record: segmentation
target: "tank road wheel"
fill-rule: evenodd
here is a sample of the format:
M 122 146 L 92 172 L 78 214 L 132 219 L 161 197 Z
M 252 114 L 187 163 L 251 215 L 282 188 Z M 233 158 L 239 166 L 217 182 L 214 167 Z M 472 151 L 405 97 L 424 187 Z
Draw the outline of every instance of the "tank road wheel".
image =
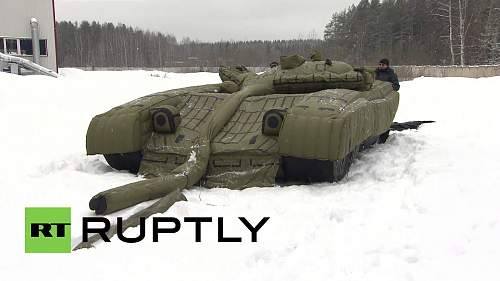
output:
M 141 159 L 142 161 L 142 154 L 139 150 L 138 152 L 125 153 L 111 154 L 104 154 L 105 159 L 111 167 L 117 170 L 126 170 L 132 173 L 137 174 L 139 170 Z
M 333 173 L 332 178 L 333 182 L 338 182 L 340 181 L 347 175 L 350 168 L 354 159 L 355 152 L 351 152 L 345 156 L 347 157 L 342 158 L 344 159 L 332 161 L 333 167 Z

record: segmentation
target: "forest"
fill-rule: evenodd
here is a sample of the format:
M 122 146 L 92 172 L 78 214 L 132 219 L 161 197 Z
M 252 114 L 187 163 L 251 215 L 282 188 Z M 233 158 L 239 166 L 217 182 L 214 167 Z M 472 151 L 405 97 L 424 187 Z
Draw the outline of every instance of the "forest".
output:
M 359 64 L 374 63 L 379 57 L 389 57 L 395 64 L 430 65 L 462 65 L 495 64 L 500 63 L 500 0 L 387 0 L 383 1 L 375 0 L 361 0 L 359 4 L 341 12 L 333 14 L 332 18 L 325 28 L 324 37 L 328 45 L 333 47 L 334 55 Z
M 157 67 L 180 66 L 210 66 L 229 65 L 266 66 L 271 62 L 278 59 L 281 54 L 299 53 L 305 54 L 311 50 L 322 48 L 324 41 L 316 39 L 279 40 L 273 41 L 239 41 L 201 42 L 185 38 L 179 41 L 172 35 L 146 31 L 121 24 L 86 22 L 76 23 L 63 21 L 57 24 L 58 48 L 58 61 L 61 66 L 129 67 Z
M 500 0 L 361 0 L 358 4 L 333 14 L 325 27 L 323 39 L 305 38 L 291 40 L 255 41 L 234 41 L 202 42 L 185 38 L 178 40 L 174 35 L 143 30 L 122 24 L 91 22 L 86 21 L 78 22 L 63 21 L 57 23 L 58 60 L 61 67 L 159 67 L 182 66 L 211 66 L 230 65 L 265 66 L 273 61 L 277 61 L 281 55 L 296 53 L 306 56 L 318 49 L 326 57 L 358 65 L 373 65 L 382 57 L 389 58 L 394 65 L 465 65 L 500 64 Z

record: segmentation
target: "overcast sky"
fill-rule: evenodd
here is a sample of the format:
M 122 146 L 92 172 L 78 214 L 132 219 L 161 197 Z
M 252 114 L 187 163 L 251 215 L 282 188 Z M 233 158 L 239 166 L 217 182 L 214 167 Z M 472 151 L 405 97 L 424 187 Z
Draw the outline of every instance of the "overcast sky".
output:
M 308 38 L 312 36 L 322 39 L 324 27 L 329 21 L 333 12 L 342 10 L 352 4 L 360 0 L 303 0 L 299 1 L 289 0 L 188 0 L 55 0 L 57 20 L 79 21 L 83 20 L 119 23 L 175 35 L 178 40 L 187 37 L 203 41 L 234 40 L 241 40 Z

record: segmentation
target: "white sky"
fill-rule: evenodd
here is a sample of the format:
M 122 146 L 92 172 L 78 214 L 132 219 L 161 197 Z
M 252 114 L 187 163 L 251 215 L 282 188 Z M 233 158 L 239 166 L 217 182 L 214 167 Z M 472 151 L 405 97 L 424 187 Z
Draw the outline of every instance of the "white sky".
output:
M 55 0 L 57 20 L 66 20 L 79 21 L 83 20 L 119 23 L 175 35 L 179 41 L 184 37 L 205 41 L 232 40 L 241 40 L 307 38 L 313 37 L 322 39 L 324 27 L 329 21 L 333 12 L 342 10 L 352 4 L 360 2 L 357 0 L 316 0 L 312 1 L 274 0 L 219 0 L 213 1 L 191 0 Z

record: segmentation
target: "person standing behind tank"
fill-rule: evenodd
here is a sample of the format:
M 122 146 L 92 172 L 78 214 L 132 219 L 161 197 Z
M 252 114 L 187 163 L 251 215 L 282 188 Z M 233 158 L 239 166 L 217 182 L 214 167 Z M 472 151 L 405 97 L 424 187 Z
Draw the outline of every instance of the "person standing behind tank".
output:
M 380 60 L 379 65 L 375 72 L 376 74 L 375 78 L 376 80 L 385 81 L 392 83 L 394 91 L 399 91 L 400 87 L 399 81 L 397 75 L 392 68 L 389 67 L 389 60 L 384 58 L 384 59 Z

